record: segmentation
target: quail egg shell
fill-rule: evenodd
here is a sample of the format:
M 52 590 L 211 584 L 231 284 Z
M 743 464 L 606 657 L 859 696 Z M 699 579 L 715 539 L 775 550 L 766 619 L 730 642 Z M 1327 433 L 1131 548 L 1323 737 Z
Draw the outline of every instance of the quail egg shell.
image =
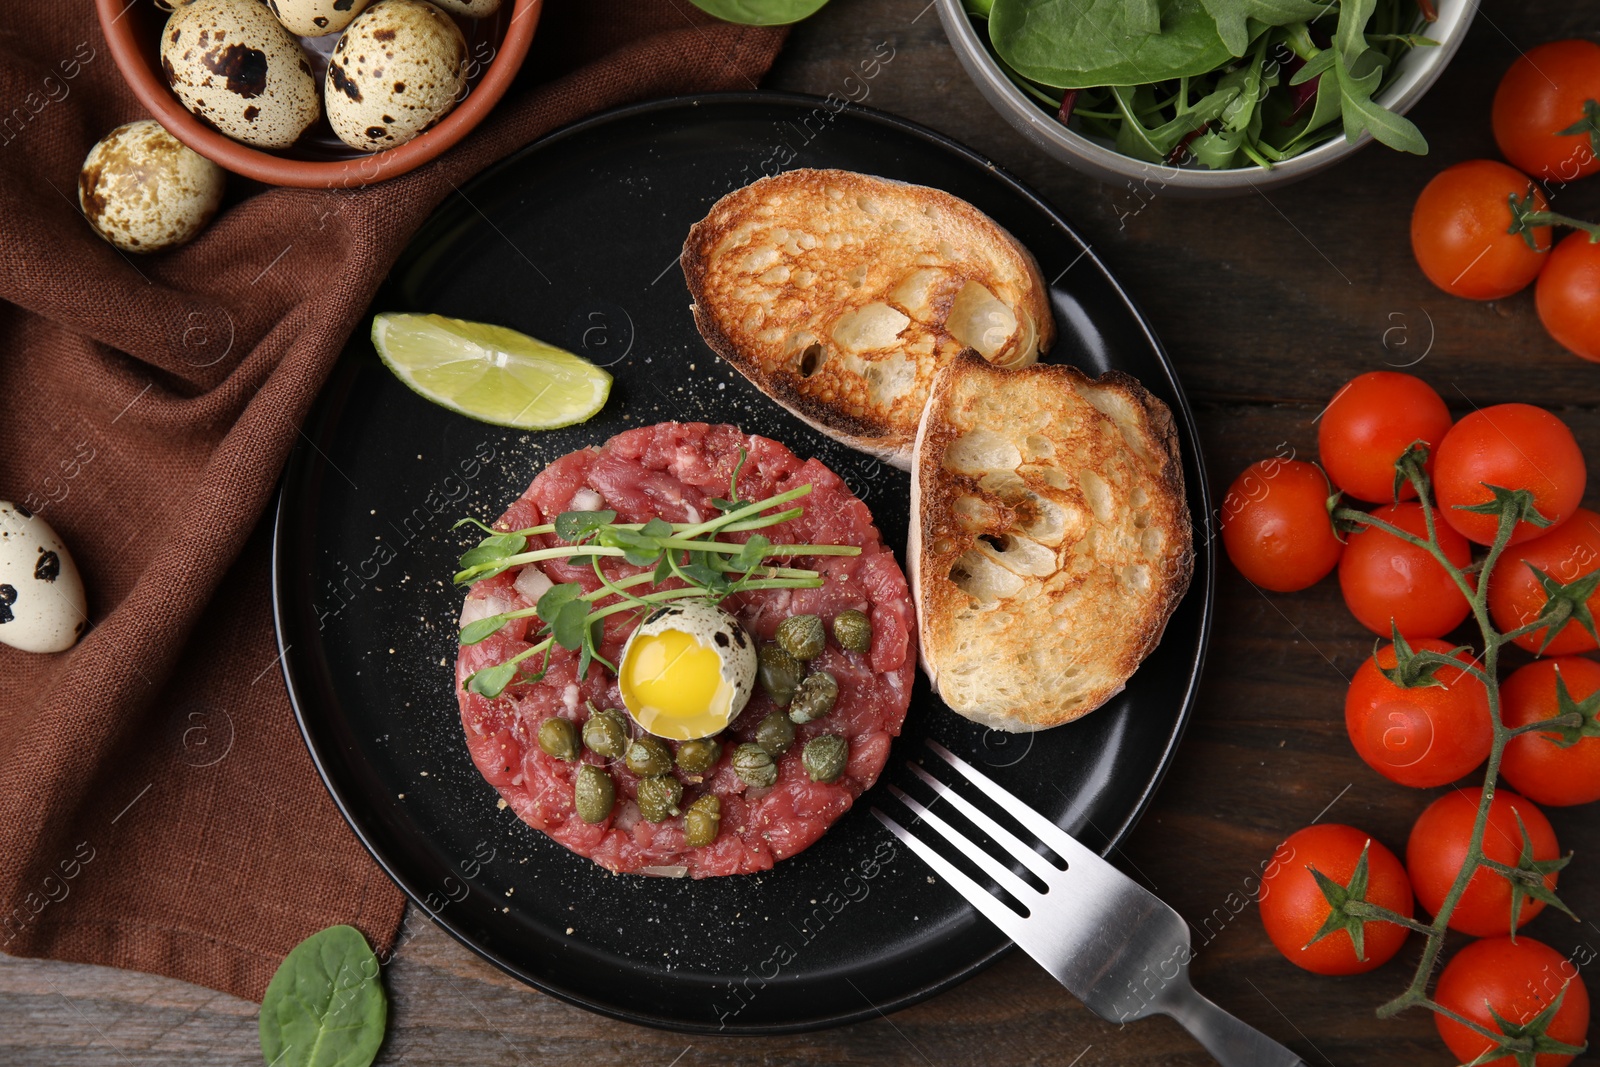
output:
M 646 616 L 626 642 L 618 668 L 618 682 L 625 708 L 636 723 L 649 733 L 672 741 L 710 737 L 724 729 L 746 707 L 758 669 L 755 643 L 731 614 L 706 601 L 683 601 L 660 607 Z
M 348 145 L 367 151 L 378 151 L 408 142 L 451 110 L 465 92 L 468 48 L 461 30 L 448 15 L 424 0 L 381 0 L 367 9 L 346 29 L 333 51 L 324 86 L 328 119 L 335 133 Z
M 323 36 L 341 31 L 366 7 L 369 0 L 266 0 L 267 4 L 285 27 L 293 34 L 308 37 Z
M 85 593 L 80 574 L 68 550 L 49 524 L 20 505 L 0 501 L 0 642 L 27 652 L 58 652 L 71 648 L 86 627 L 88 619 Z
M 194 0 L 169 16 L 161 40 L 161 61 L 168 83 L 186 107 L 228 137 L 258 147 L 279 148 L 291 146 L 320 115 L 316 79 L 297 39 L 257 0 Z
M 438 6 L 453 14 L 469 18 L 483 18 L 496 12 L 501 5 L 501 0 L 435 0 Z
M 217 165 L 184 145 L 153 120 L 140 120 L 117 127 L 91 149 L 80 171 L 78 186 L 80 207 L 88 223 L 107 241 L 126 252 L 149 253 L 184 244 L 201 231 L 218 210 L 225 186 L 225 172 Z

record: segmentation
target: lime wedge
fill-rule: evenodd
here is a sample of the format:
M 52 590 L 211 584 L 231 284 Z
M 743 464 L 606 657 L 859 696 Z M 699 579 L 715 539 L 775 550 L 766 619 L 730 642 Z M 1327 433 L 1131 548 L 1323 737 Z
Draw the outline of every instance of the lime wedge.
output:
M 599 412 L 609 396 L 612 375 L 574 354 L 508 328 L 427 314 L 382 313 L 374 316 L 371 339 L 382 361 L 401 381 L 423 397 L 450 410 L 495 425 L 534 430 L 554 429 L 582 422 Z

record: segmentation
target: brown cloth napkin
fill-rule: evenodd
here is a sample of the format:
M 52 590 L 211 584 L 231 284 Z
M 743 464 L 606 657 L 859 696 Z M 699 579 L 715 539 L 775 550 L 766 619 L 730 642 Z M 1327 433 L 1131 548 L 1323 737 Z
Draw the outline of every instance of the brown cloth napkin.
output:
M 374 290 L 418 223 L 474 173 L 554 128 L 612 105 L 692 91 L 752 89 L 780 49 L 784 32 L 717 24 L 683 0 L 549 0 L 518 83 L 481 128 L 433 165 L 358 191 L 257 190 L 232 204 L 190 247 L 154 257 L 125 257 L 93 235 L 76 210 L 75 176 L 91 145 L 118 124 L 143 116 L 111 60 L 89 2 L 0 4 L 0 496 L 39 512 L 67 542 L 86 580 L 92 628 L 72 652 L 46 656 L 0 647 L 0 952 L 103 964 L 164 974 L 257 1000 L 286 951 L 312 931 L 343 921 L 361 928 L 381 954 L 394 942 L 404 898 L 356 842 L 318 780 L 291 716 L 272 638 L 265 513 L 303 417 Z

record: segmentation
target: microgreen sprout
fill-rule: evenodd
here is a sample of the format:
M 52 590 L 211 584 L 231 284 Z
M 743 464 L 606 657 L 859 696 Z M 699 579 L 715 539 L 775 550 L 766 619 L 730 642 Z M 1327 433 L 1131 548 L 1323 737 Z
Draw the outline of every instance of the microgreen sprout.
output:
M 781 565 L 781 561 L 799 557 L 859 555 L 857 546 L 775 543 L 758 530 L 771 529 L 800 516 L 804 508 L 788 506 L 812 492 L 808 483 L 753 503 L 739 500 L 737 481 L 747 457 L 742 448 L 725 497 L 712 500 L 722 514 L 700 523 L 671 523 L 657 516 L 644 523 L 618 523 L 615 510 L 567 511 L 550 523 L 513 531 L 497 530 L 475 519 L 461 519 L 455 527 L 472 526 L 486 533 L 477 545 L 462 554 L 454 582 L 466 585 L 515 568 L 553 560 L 589 565 L 599 586 L 589 591 L 576 581 L 550 585 L 534 607 L 501 612 L 466 624 L 458 634 L 461 645 L 481 643 L 515 620 L 537 618 L 531 645 L 502 662 L 475 672 L 463 683 L 469 691 L 494 699 L 517 681 L 535 682 L 545 675 L 554 645 L 579 653 L 578 676 L 584 678 L 592 662 L 614 672 L 618 669 L 599 652 L 604 619 L 616 614 L 649 609 L 676 599 L 701 598 L 716 603 L 740 593 L 757 590 L 819 588 L 824 582 L 818 571 Z M 608 574 L 603 564 L 610 559 L 644 571 L 625 575 Z M 522 674 L 524 663 L 542 654 L 537 670 Z M 748 533 L 741 541 L 725 536 Z M 549 537 L 559 544 L 532 540 Z

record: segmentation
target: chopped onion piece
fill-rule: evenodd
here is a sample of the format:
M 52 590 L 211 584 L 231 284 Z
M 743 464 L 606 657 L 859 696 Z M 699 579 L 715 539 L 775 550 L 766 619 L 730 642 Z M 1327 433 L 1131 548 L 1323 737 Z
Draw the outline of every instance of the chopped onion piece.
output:
M 671 866 L 648 866 L 640 869 L 641 874 L 649 876 L 675 878 L 681 878 L 686 876 L 688 872 L 687 866 L 679 865 Z
M 463 627 L 487 617 L 500 614 L 510 609 L 510 602 L 502 597 L 494 595 L 480 597 L 470 596 L 464 601 L 458 624 Z
M 570 503 L 570 508 L 575 511 L 596 511 L 602 509 L 605 499 L 595 490 L 585 487 L 575 493 Z
M 535 564 L 529 564 L 522 568 L 513 586 L 517 594 L 531 604 L 536 604 L 546 591 L 552 587 L 552 580 Z

